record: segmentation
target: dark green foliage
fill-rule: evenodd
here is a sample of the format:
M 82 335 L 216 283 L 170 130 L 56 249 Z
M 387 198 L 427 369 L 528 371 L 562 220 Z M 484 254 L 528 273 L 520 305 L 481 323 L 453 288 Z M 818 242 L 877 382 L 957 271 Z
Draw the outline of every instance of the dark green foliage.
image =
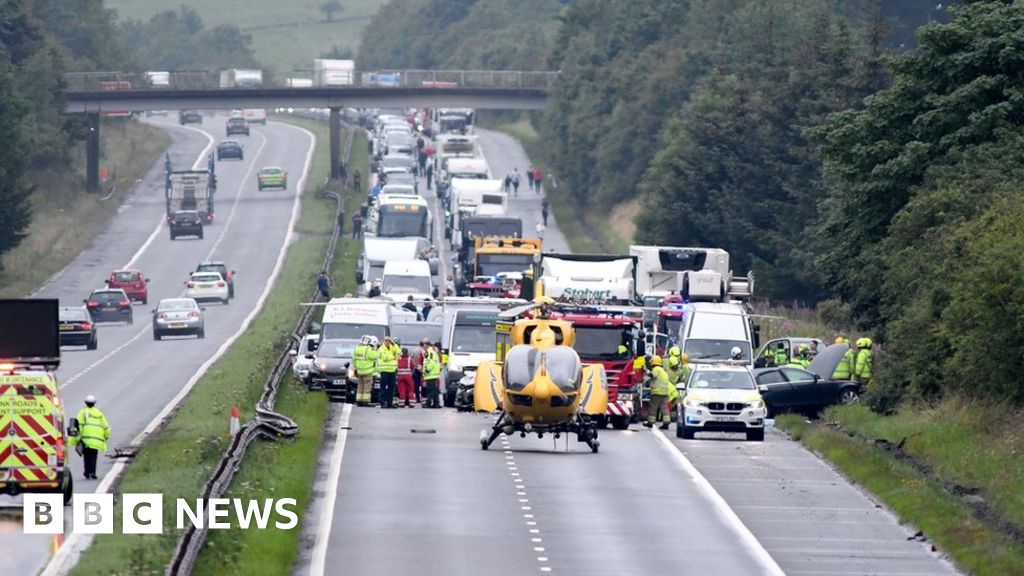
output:
M 25 177 L 27 158 L 22 152 L 27 144 L 23 123 L 23 118 L 27 108 L 15 89 L 16 79 L 8 64 L 0 64 L 0 130 L 4 135 L 4 145 L 0 150 L 0 230 L 4 231 L 0 236 L 0 254 L 16 246 L 23 237 L 29 222 L 29 211 L 28 198 L 31 190 Z
M 251 37 L 234 25 L 220 25 L 212 29 L 206 29 L 198 12 L 191 8 L 182 5 L 178 11 L 169 10 L 155 15 L 148 21 L 128 20 L 121 25 L 126 43 L 136 51 L 136 58 L 140 67 L 147 70 L 190 70 L 221 69 L 241 67 L 259 67 L 251 49 Z

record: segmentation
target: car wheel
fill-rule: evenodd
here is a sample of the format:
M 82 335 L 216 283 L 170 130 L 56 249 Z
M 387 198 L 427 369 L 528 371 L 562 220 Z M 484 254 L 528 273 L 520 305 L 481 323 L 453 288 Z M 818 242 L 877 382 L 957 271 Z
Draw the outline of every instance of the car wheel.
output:
M 229 299 L 233 299 L 235 296 L 235 294 L 233 286 L 229 285 Z
M 176 239 L 176 235 L 173 233 L 171 233 L 170 236 L 170 238 L 172 241 Z
M 198 340 L 199 339 L 204 339 L 205 337 L 205 331 L 204 329 L 200 329 L 197 333 Z
M 202 240 L 204 237 L 203 231 L 198 234 L 198 239 Z
M 129 314 L 131 315 L 128 316 L 127 325 L 132 325 L 133 323 L 133 315 Z
M 615 416 L 611 418 L 611 422 L 613 429 L 618 430 L 625 430 L 629 428 L 630 422 L 628 416 Z
M 224 305 L 228 305 L 230 300 L 230 298 L 224 298 L 222 301 L 222 302 Z
M 692 427 L 682 424 L 682 431 L 680 437 L 686 439 L 694 439 L 695 437 L 696 430 Z M 678 423 L 677 426 L 677 434 L 679 434 L 678 431 Z
M 764 440 L 764 428 L 759 428 L 757 429 L 747 430 L 746 437 L 748 441 L 753 441 L 760 442 Z
M 98 341 L 97 337 L 93 336 L 93 338 L 88 342 L 86 346 L 87 350 L 96 350 L 98 346 Z
M 842 405 L 849 405 L 854 404 L 859 402 L 859 395 L 855 389 L 851 387 L 848 387 L 841 390 L 839 396 L 839 403 Z
M 263 191 L 264 189 L 264 187 L 263 186 L 258 184 L 258 191 Z
M 161 335 L 158 331 L 154 330 L 153 333 L 153 339 L 156 341 L 160 341 L 161 339 Z
M 73 478 L 69 468 L 66 468 L 64 472 L 66 482 L 64 484 L 62 492 L 64 505 L 67 506 L 71 504 L 73 499 Z
M 450 392 L 446 390 L 444 395 L 443 404 L 446 407 L 454 407 L 455 401 L 455 391 L 450 391 Z
M 144 305 L 148 305 L 148 296 L 143 298 L 141 302 Z

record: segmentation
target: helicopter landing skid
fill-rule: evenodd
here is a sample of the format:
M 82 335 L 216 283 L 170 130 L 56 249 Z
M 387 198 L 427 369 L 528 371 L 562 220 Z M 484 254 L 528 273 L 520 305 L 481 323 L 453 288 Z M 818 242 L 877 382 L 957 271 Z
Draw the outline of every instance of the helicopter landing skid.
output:
M 530 430 L 514 423 L 502 412 L 496 420 L 491 430 L 481 430 L 480 439 L 481 449 L 486 450 L 503 433 L 507 427 L 513 427 L 513 432 L 528 433 L 536 433 L 539 437 L 546 433 L 552 433 L 556 439 L 560 433 L 576 434 L 578 442 L 586 443 L 593 453 L 598 453 L 600 444 L 595 423 L 587 420 L 577 420 L 566 426 L 561 426 L 557 428 L 547 428 L 543 430 Z

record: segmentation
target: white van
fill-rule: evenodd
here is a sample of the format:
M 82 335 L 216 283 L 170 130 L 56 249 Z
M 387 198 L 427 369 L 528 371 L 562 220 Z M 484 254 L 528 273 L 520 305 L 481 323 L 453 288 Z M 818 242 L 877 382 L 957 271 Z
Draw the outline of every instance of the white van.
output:
M 687 354 L 691 363 L 717 363 L 733 361 L 753 368 L 754 329 L 745 305 L 738 303 L 720 303 L 698 302 L 685 305 L 678 341 L 682 352 Z M 739 349 L 739 358 L 733 358 L 733 349 Z
M 267 121 L 267 113 L 266 109 L 244 109 L 242 116 L 251 124 L 257 124 L 266 125 Z
M 406 302 L 411 295 L 415 300 L 421 300 L 433 296 L 434 288 L 429 262 L 422 260 L 412 260 L 396 261 L 385 262 L 380 288 L 380 295 L 388 297 L 397 302 Z
M 429 249 L 429 243 L 425 238 L 417 237 L 389 238 L 368 237 L 364 239 L 363 251 L 359 258 L 356 273 L 356 280 L 360 287 L 360 294 L 365 295 L 375 286 L 379 286 L 383 277 L 385 264 L 390 261 L 405 261 L 418 259 L 420 254 Z M 430 262 L 431 270 L 436 273 L 440 263 L 436 258 L 432 258 Z
M 389 334 L 388 327 L 392 304 L 387 301 L 362 298 L 333 298 L 326 304 L 322 321 L 321 340 L 347 340 L 357 345 L 363 335 L 372 335 L 382 341 L 384 337 Z
M 474 215 L 477 207 L 484 204 L 489 205 L 499 206 L 502 214 L 506 214 L 508 210 L 508 195 L 503 188 L 503 182 L 499 180 L 466 179 L 456 178 L 451 180 L 450 199 L 451 209 L 451 236 L 454 241 L 461 240 L 461 222 L 464 217 Z

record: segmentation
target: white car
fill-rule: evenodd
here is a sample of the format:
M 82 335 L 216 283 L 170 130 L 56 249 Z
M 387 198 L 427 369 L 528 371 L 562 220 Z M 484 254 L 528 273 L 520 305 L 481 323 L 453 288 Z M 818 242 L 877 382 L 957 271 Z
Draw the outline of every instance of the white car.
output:
M 192 298 L 198 302 L 215 300 L 220 301 L 226 305 L 229 303 L 229 289 L 227 283 L 218 272 L 193 272 L 186 284 L 186 289 L 183 296 L 186 298 Z
M 745 365 L 731 364 L 695 364 L 691 375 L 685 387 L 680 382 L 680 398 L 678 402 L 676 435 L 681 438 L 693 439 L 696 432 L 738 432 L 745 433 L 748 441 L 764 441 L 764 421 L 767 415 L 766 405 L 760 394 L 750 370 Z
M 294 377 L 309 385 L 308 380 L 310 369 L 313 363 L 317 345 L 319 341 L 319 334 L 307 334 L 300 342 L 297 348 L 290 351 L 290 355 L 293 360 L 292 368 Z

